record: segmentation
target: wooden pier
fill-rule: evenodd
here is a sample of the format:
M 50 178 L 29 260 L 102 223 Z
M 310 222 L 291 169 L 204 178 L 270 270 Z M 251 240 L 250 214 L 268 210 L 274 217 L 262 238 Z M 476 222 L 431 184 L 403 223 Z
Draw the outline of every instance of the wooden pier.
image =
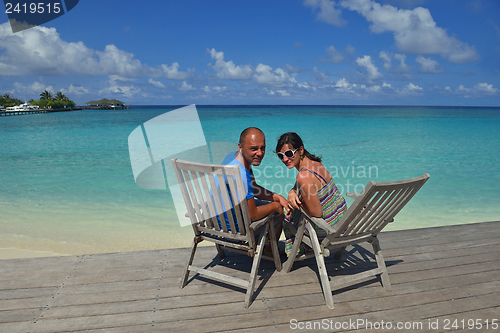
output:
M 367 332 L 403 332 L 500 331 L 500 221 L 390 232 L 382 232 L 379 236 L 393 290 L 385 291 L 377 277 L 334 292 L 335 309 L 331 310 L 326 307 L 313 261 L 302 262 L 288 274 L 275 272 L 273 262 L 263 261 L 260 266 L 255 299 L 248 309 L 244 308 L 245 291 L 237 287 L 230 287 L 195 276 L 184 289 L 179 289 L 178 282 L 189 254 L 189 249 L 180 249 L 28 259 L 0 260 L 0 332 L 279 332 L 315 331 L 334 332 L 356 331 Z M 216 271 L 227 272 L 239 276 L 250 270 L 251 258 L 231 253 L 222 261 L 217 256 L 215 246 L 199 248 L 194 264 L 213 267 Z M 373 256 L 362 247 L 348 248 L 341 263 L 330 257 L 326 260 L 330 276 L 351 274 L 374 265 Z
M 61 112 L 65 112 L 83 110 L 80 108 L 65 108 L 63 109 L 48 109 L 28 110 L 4 111 L 4 110 L 0 111 L 0 116 L 9 116 L 22 115 L 35 114 L 42 113 Z

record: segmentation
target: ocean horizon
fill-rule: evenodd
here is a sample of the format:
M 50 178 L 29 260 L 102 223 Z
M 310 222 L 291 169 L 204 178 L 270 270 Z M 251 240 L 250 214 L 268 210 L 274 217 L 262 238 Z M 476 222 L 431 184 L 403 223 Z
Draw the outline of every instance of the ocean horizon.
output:
M 500 176 L 498 172 L 500 139 L 500 107 L 442 106 L 404 106 L 252 105 L 196 105 L 206 142 L 233 143 L 235 148 L 241 131 L 248 126 L 260 127 L 266 135 L 267 149 L 262 165 L 253 169 L 258 183 L 273 191 L 285 195 L 294 182 L 294 173 L 283 166 L 274 153 L 277 138 L 284 132 L 298 132 L 310 152 L 323 156 L 323 163 L 329 170 L 342 193 L 362 190 L 368 181 L 390 181 L 409 178 L 429 173 L 432 177 L 385 230 L 398 230 L 500 220 Z M 125 110 L 88 110 L 4 117 L 0 118 L 1 151 L 0 158 L 2 190 L 0 194 L 0 247 L 70 254 L 96 253 L 188 247 L 192 240 L 192 227 L 180 227 L 169 190 L 146 190 L 135 184 L 129 157 L 127 138 L 133 130 L 150 119 L 183 106 L 137 105 Z M 349 205 L 353 200 L 346 198 Z

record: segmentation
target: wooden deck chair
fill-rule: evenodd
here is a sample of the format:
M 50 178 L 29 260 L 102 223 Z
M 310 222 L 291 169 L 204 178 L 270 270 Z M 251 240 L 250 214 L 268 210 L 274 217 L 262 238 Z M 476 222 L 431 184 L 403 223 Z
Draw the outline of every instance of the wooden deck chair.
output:
M 315 257 L 326 304 L 330 309 L 334 308 L 332 290 L 346 284 L 350 284 L 355 281 L 373 276 L 380 275 L 383 287 L 389 291 L 391 286 L 377 235 L 410 200 L 429 178 L 429 174 L 405 180 L 390 182 L 383 182 L 377 183 L 371 180 L 360 194 L 350 193 L 346 194 L 356 199 L 337 223 L 333 227 L 321 218 L 312 217 L 302 210 L 302 217 L 296 229 L 290 230 L 296 235 L 289 258 L 283 265 L 283 271 L 288 273 L 295 261 Z M 361 243 L 365 241 L 371 243 L 374 252 L 378 267 L 370 270 L 330 281 L 326 268 L 324 258 L 329 256 L 331 251 L 336 251 L 335 259 L 339 260 L 347 246 Z M 327 235 L 320 244 L 312 224 L 317 226 L 327 231 Z M 296 255 L 302 241 L 314 251 L 300 256 Z M 309 236 L 304 232 L 307 225 Z
M 245 307 L 248 307 L 251 303 L 261 258 L 273 260 L 277 270 L 281 271 L 281 264 L 276 240 L 272 214 L 260 220 L 251 222 L 246 197 L 246 192 L 238 165 L 220 165 L 204 164 L 184 161 L 173 158 L 172 162 L 187 210 L 186 216 L 190 218 L 194 232 L 194 237 L 191 249 L 191 254 L 180 282 L 180 288 L 186 286 L 190 271 L 219 281 L 247 289 Z M 224 259 L 224 249 L 245 254 L 254 258 L 249 279 L 245 280 L 198 267 L 192 265 L 198 243 L 204 240 L 215 243 L 219 256 Z M 270 240 L 273 254 L 273 258 L 263 256 L 263 248 L 268 240 Z M 254 239 L 258 231 L 258 240 Z M 244 200 L 239 200 L 240 196 Z

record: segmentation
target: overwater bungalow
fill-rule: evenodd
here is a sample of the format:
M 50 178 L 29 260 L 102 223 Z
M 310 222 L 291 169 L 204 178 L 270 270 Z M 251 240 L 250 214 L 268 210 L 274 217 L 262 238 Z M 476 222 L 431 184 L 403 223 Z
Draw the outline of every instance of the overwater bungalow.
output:
M 123 109 L 128 108 L 131 106 L 125 105 L 125 103 L 115 99 L 108 100 L 110 99 L 103 98 L 103 99 L 96 101 L 91 101 L 84 103 L 87 105 L 83 108 L 90 109 Z

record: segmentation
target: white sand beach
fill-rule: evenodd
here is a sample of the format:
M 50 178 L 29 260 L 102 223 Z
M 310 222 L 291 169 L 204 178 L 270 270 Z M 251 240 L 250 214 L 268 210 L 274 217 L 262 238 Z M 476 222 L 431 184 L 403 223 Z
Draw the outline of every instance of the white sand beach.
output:
M 7 259 L 30 258 L 43 257 L 60 256 L 64 256 L 68 254 L 65 254 L 54 253 L 47 251 L 36 251 L 20 249 L 2 248 L 0 248 L 0 260 L 3 259 Z

